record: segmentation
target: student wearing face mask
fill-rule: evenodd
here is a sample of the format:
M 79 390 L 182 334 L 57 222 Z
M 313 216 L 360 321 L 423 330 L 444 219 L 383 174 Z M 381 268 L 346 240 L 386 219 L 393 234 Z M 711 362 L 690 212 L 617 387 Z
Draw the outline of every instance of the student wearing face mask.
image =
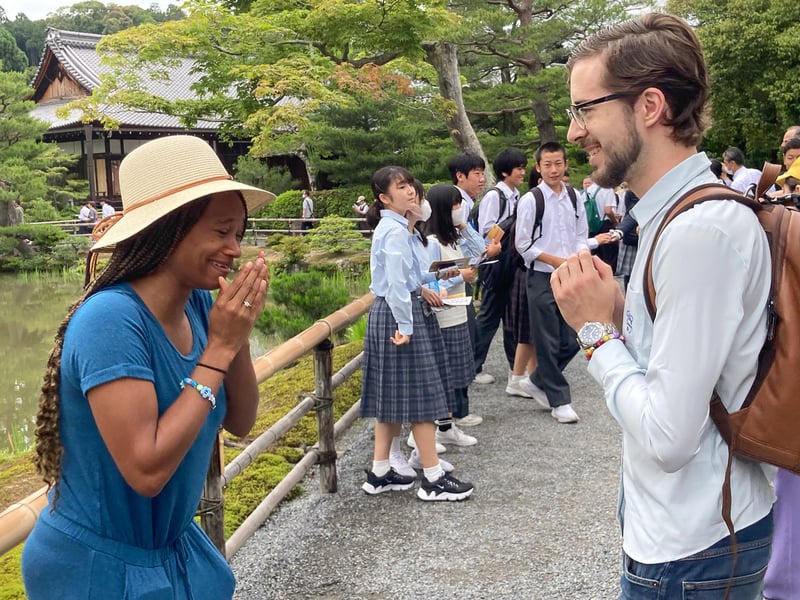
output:
M 446 349 L 452 388 L 452 415 L 457 421 L 443 430 L 441 423 L 437 435 L 437 442 L 462 446 L 474 445 L 477 441 L 474 437 L 464 434 L 457 425 L 459 420 L 470 418 L 468 388 L 474 377 L 474 365 L 472 345 L 469 334 L 466 306 L 450 306 L 436 313 Z M 430 188 L 426 197 L 432 213 L 423 228 L 429 242 L 430 261 L 462 259 L 466 256 L 480 257 L 484 250 L 484 241 L 477 232 L 466 225 L 461 204 L 461 195 L 456 187 L 445 184 L 437 184 Z M 459 276 L 439 282 L 439 295 L 443 297 L 462 297 L 466 295 L 465 284 L 474 282 L 476 275 L 475 268 L 460 269 Z

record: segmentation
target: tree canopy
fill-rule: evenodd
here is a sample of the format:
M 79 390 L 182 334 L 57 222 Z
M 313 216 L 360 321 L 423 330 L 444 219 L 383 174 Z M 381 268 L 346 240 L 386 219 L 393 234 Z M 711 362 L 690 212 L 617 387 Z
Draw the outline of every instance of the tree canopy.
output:
M 752 166 L 760 167 L 764 160 L 775 162 L 783 132 L 789 125 L 800 124 L 800 88 L 797 83 L 800 72 L 800 22 L 797 3 L 790 0 L 739 0 L 720 2 L 713 0 L 672 0 L 667 8 L 693 23 L 704 48 L 711 81 L 710 102 L 711 127 L 704 144 L 713 154 L 720 155 L 727 146 L 738 146 L 743 150 Z

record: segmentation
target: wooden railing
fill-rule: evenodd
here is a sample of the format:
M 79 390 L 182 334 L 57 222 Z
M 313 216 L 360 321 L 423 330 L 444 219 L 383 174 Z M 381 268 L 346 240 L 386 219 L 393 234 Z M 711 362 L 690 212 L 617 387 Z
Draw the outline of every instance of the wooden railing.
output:
M 363 352 L 353 359 L 337 373 L 332 374 L 332 335 L 356 321 L 368 311 L 375 297 L 367 294 L 319 321 L 301 333 L 254 360 L 253 365 L 259 384 L 309 352 L 314 352 L 315 393 L 305 398 L 271 427 L 251 442 L 237 457 L 224 467 L 222 463 L 222 440 L 221 435 L 213 452 L 201 502 L 198 512 L 202 526 L 214 543 L 226 557 L 231 557 L 267 518 L 271 512 L 302 479 L 315 464 L 320 464 L 319 474 L 320 488 L 325 492 L 337 492 L 335 438 L 357 418 L 360 402 L 356 402 L 334 425 L 332 391 L 360 368 Z M 279 440 L 311 410 L 316 410 L 318 429 L 318 441 L 226 541 L 224 535 L 224 487 Z M 45 487 L 34 494 L 14 504 L 0 514 L 0 556 L 23 541 L 31 531 L 40 512 L 47 504 Z
M 267 217 L 269 218 L 248 218 L 248 225 L 244 235 L 244 242 L 254 245 L 262 245 L 269 234 L 278 233 L 288 235 L 303 235 L 310 231 L 301 229 L 301 224 L 306 221 L 316 224 L 322 219 L 315 218 L 311 219 L 293 218 Z M 93 224 L 87 225 L 75 219 L 66 220 L 26 223 L 32 225 L 50 225 L 58 227 L 71 234 L 85 236 L 90 235 Z M 365 223 L 364 218 L 347 218 L 346 220 L 356 223 L 357 225 Z M 362 226 L 358 227 L 366 237 L 371 236 L 371 230 Z

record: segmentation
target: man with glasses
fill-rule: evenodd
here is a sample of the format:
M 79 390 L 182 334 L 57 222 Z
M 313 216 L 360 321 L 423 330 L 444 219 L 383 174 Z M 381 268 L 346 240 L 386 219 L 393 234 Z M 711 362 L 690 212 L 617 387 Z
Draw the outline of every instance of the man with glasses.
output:
M 648 14 L 612 27 L 582 42 L 568 61 L 572 101 L 568 138 L 588 153 L 594 180 L 607 187 L 626 181 L 641 201 L 631 210 L 640 227 L 639 249 L 625 299 L 608 266 L 584 250 L 570 257 L 554 272 L 551 281 L 558 306 L 586 352 L 589 372 L 603 387 L 607 407 L 623 432 L 622 481 L 619 513 L 623 528 L 623 569 L 621 598 L 683 598 L 688 590 L 697 599 L 708 598 L 759 599 L 771 547 L 773 494 L 770 483 L 774 468 L 733 457 L 731 477 L 732 517 L 738 550 L 734 553 L 721 510 L 728 448 L 709 416 L 709 400 L 715 390 L 728 410 L 739 409 L 754 379 L 758 355 L 766 336 L 766 306 L 770 284 L 770 256 L 765 235 L 753 211 L 733 201 L 708 201 L 680 215 L 666 228 L 655 247 L 652 262 L 657 311 L 654 322 L 649 317 L 642 292 L 644 266 L 657 229 L 669 207 L 689 189 L 715 181 L 705 154 L 696 152 L 705 126 L 703 110 L 708 91 L 707 71 L 699 41 L 687 23 L 669 14 Z

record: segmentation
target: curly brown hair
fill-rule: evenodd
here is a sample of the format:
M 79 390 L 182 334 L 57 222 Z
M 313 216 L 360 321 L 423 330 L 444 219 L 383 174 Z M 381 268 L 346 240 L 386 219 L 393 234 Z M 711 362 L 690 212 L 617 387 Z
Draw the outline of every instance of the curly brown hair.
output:
M 210 201 L 211 196 L 205 196 L 176 209 L 132 237 L 117 244 L 107 265 L 95 279 L 92 262 L 87 265 L 87 285 L 81 298 L 71 306 L 56 333 L 45 371 L 37 415 L 35 463 L 38 471 L 50 488 L 56 487 L 51 511 L 58 497 L 57 485 L 61 476 L 61 464 L 64 449 L 60 437 L 60 415 L 59 396 L 61 360 L 65 333 L 72 317 L 85 300 L 102 289 L 117 283 L 135 280 L 157 269 L 169 257 L 173 250 L 200 218 Z

